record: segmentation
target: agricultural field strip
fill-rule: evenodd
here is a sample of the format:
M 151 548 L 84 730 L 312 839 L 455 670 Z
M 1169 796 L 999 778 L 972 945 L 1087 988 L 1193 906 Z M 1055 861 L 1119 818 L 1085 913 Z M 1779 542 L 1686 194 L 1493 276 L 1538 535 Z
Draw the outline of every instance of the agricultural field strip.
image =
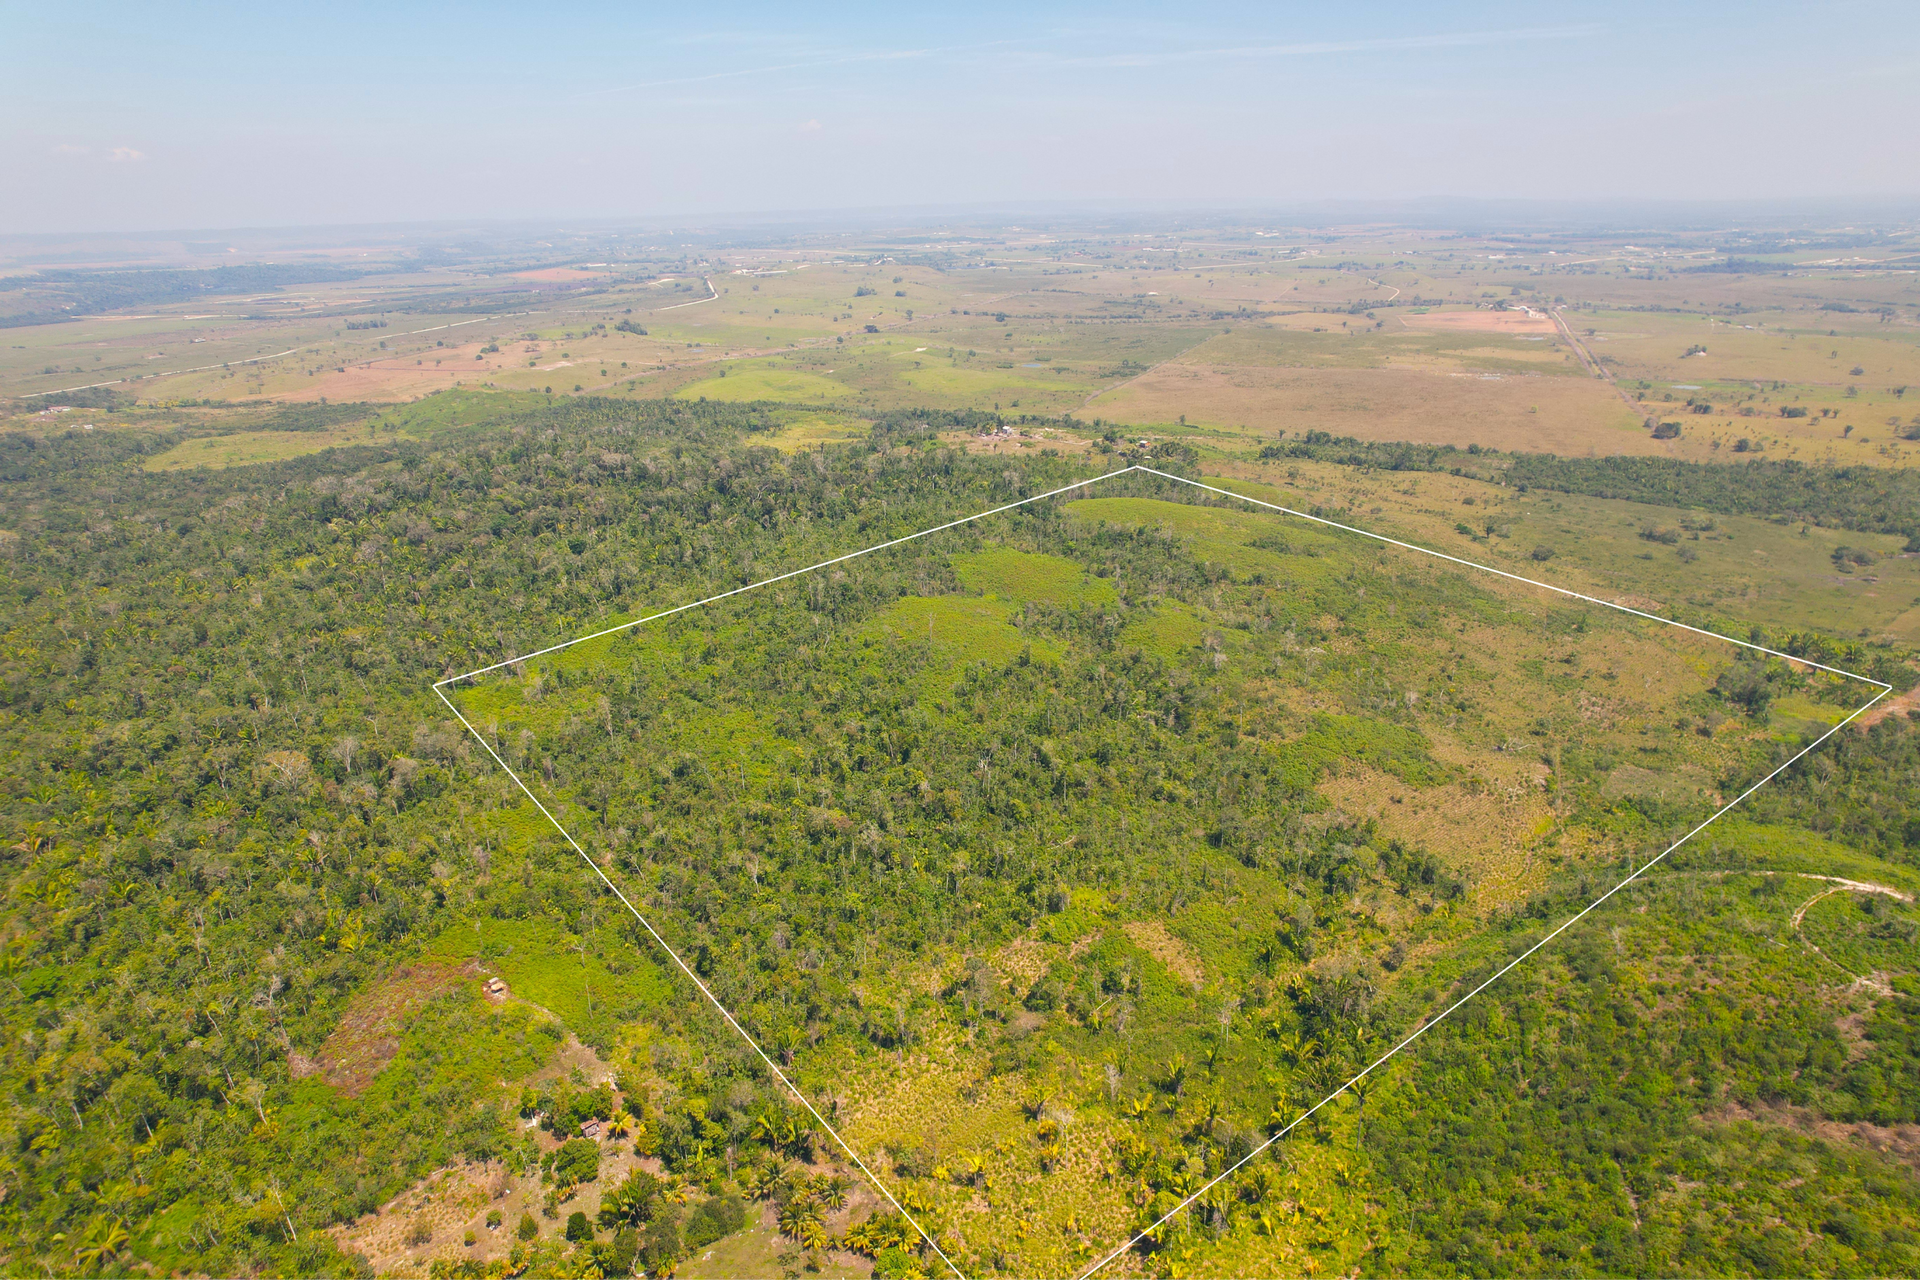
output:
M 1136 471 L 1514 581 L 1874 686 L 1874 696 L 1525 950 L 1449 1006 L 1426 1021 L 1346 1081 L 1156 1220 L 1080 1273 L 1079 1280 L 1086 1280 L 1268 1149 L 1294 1129 L 1394 1057 L 1671 854 L 1893 692 L 1885 682 L 1738 639 L 1367 530 L 1264 501 L 1137 463 L 862 549 L 436 681 L 432 689 L 493 760 L 632 915 L 769 1070 L 823 1128 L 884 1197 L 908 1220 L 956 1276 L 964 1275 L 928 1233 L 722 1003 L 450 699 L 445 689 L 465 680 L 853 560 Z
M 396 332 L 392 337 L 399 338 L 504 319 L 534 315 L 553 314 L 549 311 L 540 310 L 497 314 L 409 331 Z M 300 352 L 304 348 L 294 347 L 278 353 L 155 374 L 147 377 L 169 377 L 277 359 Z M 44 391 L 20 393 L 23 398 L 64 394 L 77 391 L 122 384 L 132 379 L 122 378 L 81 386 Z M 711 292 L 709 298 L 657 309 L 663 311 L 715 300 L 720 296 L 709 281 L 702 277 Z
M 166 377 L 226 367 L 233 364 L 248 364 L 280 358 L 297 352 L 301 348 L 291 348 L 283 352 L 240 360 L 182 370 L 171 371 L 153 376 Z M 22 398 L 63 394 L 71 392 L 121 384 L 130 380 L 123 378 L 83 386 L 46 391 L 21 393 Z
M 150 377 L 167 377 L 277 359 L 303 350 L 297 347 L 279 353 L 180 370 L 168 371 Z M 528 311 L 486 316 L 467 321 L 457 322 L 394 334 L 396 338 L 496 320 L 545 313 Z M 123 378 L 84 386 L 37 392 L 22 393 L 23 397 L 65 394 L 70 392 L 120 384 L 131 380 Z

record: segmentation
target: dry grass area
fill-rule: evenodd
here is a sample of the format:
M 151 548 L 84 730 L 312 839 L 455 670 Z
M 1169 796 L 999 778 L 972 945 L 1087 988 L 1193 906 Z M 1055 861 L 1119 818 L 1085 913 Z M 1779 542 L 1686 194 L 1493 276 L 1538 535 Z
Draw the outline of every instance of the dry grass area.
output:
M 901 1062 L 866 1062 L 834 1086 L 842 1098 L 840 1130 L 869 1163 L 888 1168 L 887 1145 L 929 1146 L 940 1163 L 958 1170 L 969 1153 L 994 1157 L 990 1185 L 980 1188 L 933 1180 L 912 1180 L 912 1190 L 936 1204 L 963 1247 L 978 1250 L 996 1244 L 1008 1251 L 1018 1275 L 1075 1275 L 1101 1248 L 1126 1239 L 1129 1210 L 1107 1170 L 1110 1148 L 1121 1122 L 1076 1110 L 1074 1096 L 1099 1090 L 1098 1066 L 1085 1063 L 1085 1077 L 1048 1104 L 1047 1115 L 1059 1125 L 1062 1154 L 1051 1172 L 1042 1172 L 1034 1153 L 1038 1146 L 1028 1133 L 1010 1124 L 1032 1086 L 1019 1075 L 989 1076 L 985 1056 L 950 1029 L 942 1029 Z M 898 1194 L 904 1180 L 889 1179 Z
M 463 982 L 480 980 L 481 970 L 474 964 L 422 962 L 398 967 L 383 981 L 373 984 L 354 997 L 337 1027 L 313 1058 L 296 1052 L 289 1057 L 292 1074 L 297 1078 L 318 1075 L 348 1096 L 357 1096 L 398 1053 L 400 1028 L 419 1008 Z
M 1173 935 L 1161 920 L 1130 921 L 1122 926 L 1129 939 L 1164 966 L 1174 975 L 1199 992 L 1204 983 L 1204 967 L 1187 944 Z
M 1563 456 L 1596 456 L 1620 453 L 1665 455 L 1668 445 L 1653 440 L 1616 394 L 1599 380 L 1551 376 L 1451 373 L 1406 369 L 1301 369 L 1172 363 L 1158 367 L 1099 401 L 1102 414 L 1115 421 L 1143 424 L 1171 422 L 1183 416 L 1191 423 L 1264 436 L 1318 430 L 1369 440 L 1478 445 L 1505 450 L 1554 452 Z
M 1920 1174 L 1920 1125 L 1910 1124 L 1883 1126 L 1864 1121 L 1848 1124 L 1825 1119 L 1809 1108 L 1791 1105 L 1776 1105 L 1753 1109 L 1733 1101 L 1722 1108 L 1719 1117 L 1723 1122 L 1746 1122 L 1781 1125 L 1839 1146 L 1864 1146 L 1899 1162 Z
M 321 369 L 311 377 L 296 379 L 289 386 L 284 376 L 268 391 L 271 399 L 291 403 L 316 402 L 324 398 L 331 402 L 396 402 L 416 399 L 475 379 L 505 367 L 498 357 L 477 359 L 483 342 L 477 339 L 458 346 L 451 346 L 414 358 L 396 355 Z
M 1545 767 L 1517 760 L 1508 777 L 1417 790 L 1367 766 L 1349 765 L 1317 789 L 1347 814 L 1376 820 L 1385 836 L 1439 853 L 1472 886 L 1474 910 L 1485 914 L 1524 898 L 1545 885 L 1547 863 L 1540 854 L 1541 843 L 1556 825 L 1544 791 Z

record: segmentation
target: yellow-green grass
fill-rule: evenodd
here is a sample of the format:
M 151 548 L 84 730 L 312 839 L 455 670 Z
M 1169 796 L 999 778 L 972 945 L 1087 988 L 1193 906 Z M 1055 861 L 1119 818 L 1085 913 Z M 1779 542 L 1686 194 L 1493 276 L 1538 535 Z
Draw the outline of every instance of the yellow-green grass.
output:
M 1198 506 L 1150 498 L 1120 497 L 1081 499 L 1067 504 L 1067 509 L 1078 520 L 1162 529 L 1185 539 L 1195 554 L 1206 562 L 1226 566 L 1238 574 L 1265 573 L 1297 579 L 1331 572 L 1332 560 L 1320 564 L 1315 559 L 1321 552 L 1338 550 L 1343 535 L 1325 533 L 1293 517 L 1256 510 Z M 1257 540 L 1269 543 L 1264 547 L 1249 545 Z
M 962 584 L 974 591 L 1016 602 L 1040 602 L 1059 605 L 1089 604 L 1100 605 L 1113 603 L 1118 597 L 1110 581 L 1088 575 L 1081 565 L 1064 557 L 1026 552 L 1009 548 L 995 548 L 987 551 L 953 556 L 950 560 Z
M 793 415 L 777 432 L 755 436 L 752 443 L 769 445 L 790 453 L 816 448 L 820 446 L 863 437 L 872 424 L 868 420 L 850 417 L 802 413 Z
M 1135 645 L 1162 658 L 1172 659 L 1200 645 L 1205 637 L 1207 624 L 1189 607 L 1173 602 L 1162 602 L 1149 617 L 1130 622 L 1122 634 L 1124 642 Z
M 1360 329 L 1341 329 L 1331 316 L 1315 316 L 1324 331 L 1303 330 L 1296 324 L 1244 325 L 1212 337 L 1182 355 L 1181 362 L 1222 366 L 1364 369 L 1400 364 L 1511 373 L 1538 373 L 1550 376 L 1587 376 L 1557 337 L 1465 332 Z
M 946 596 L 906 596 L 894 602 L 878 615 L 873 625 L 889 629 L 903 640 L 930 645 L 940 672 L 956 672 L 973 661 L 1004 664 L 1029 647 L 1035 656 L 1058 660 L 1061 655 L 1056 647 L 1043 641 L 1030 641 L 1008 622 L 1012 606 L 1006 601 L 984 597 Z
M 845 398 L 853 394 L 850 388 L 829 378 L 775 364 L 756 362 L 727 366 L 722 374 L 683 386 L 673 393 L 678 398 L 735 402 L 776 401 L 791 403 L 827 402 Z
M 341 446 L 376 442 L 376 434 L 360 424 L 321 431 L 250 431 L 189 439 L 143 461 L 142 466 L 149 471 L 173 471 L 197 468 L 218 469 L 284 460 Z M 393 438 L 391 433 L 378 433 L 379 441 Z
M 683 1280 L 778 1280 L 788 1272 L 779 1256 L 786 1243 L 775 1228 L 755 1224 L 746 1230 L 724 1238 L 699 1251 L 677 1266 L 675 1274 Z M 840 1266 L 836 1255 L 826 1255 L 818 1271 L 808 1271 L 827 1280 L 850 1280 L 871 1275 L 871 1268 L 864 1264 L 852 1267 Z
M 1787 872 L 1794 871 L 1877 882 L 1912 892 L 1920 889 L 1920 871 L 1877 860 L 1804 829 L 1755 823 L 1735 813 L 1715 823 L 1705 835 L 1704 846 L 1734 866 Z
M 1617 377 L 1654 381 L 1657 390 L 1669 382 L 1703 383 L 1721 380 L 1746 384 L 1783 382 L 1791 385 L 1876 388 L 1920 383 L 1920 342 L 1912 332 L 1883 325 L 1861 325 L 1857 316 L 1835 319 L 1817 312 L 1763 313 L 1725 319 L 1693 314 L 1599 311 L 1568 317 L 1582 337 L 1588 327 L 1596 329 L 1589 348 L 1614 364 Z M 1706 352 L 1687 357 L 1689 347 L 1704 346 Z
M 454 960 L 481 958 L 507 982 L 514 996 L 547 1010 L 572 1027 L 581 1028 L 608 1008 L 641 1003 L 654 1006 L 675 996 L 671 981 L 648 956 L 636 953 L 614 920 L 582 947 L 565 926 L 553 918 L 494 919 L 476 916 L 450 927 L 424 949 L 426 956 Z

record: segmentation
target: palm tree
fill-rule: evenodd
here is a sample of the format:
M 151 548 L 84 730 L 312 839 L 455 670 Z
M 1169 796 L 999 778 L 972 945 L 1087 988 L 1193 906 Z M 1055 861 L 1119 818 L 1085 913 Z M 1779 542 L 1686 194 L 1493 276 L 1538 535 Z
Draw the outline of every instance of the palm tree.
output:
M 818 1255 L 831 1248 L 834 1240 L 821 1221 L 815 1220 L 808 1220 L 800 1224 L 797 1242 L 811 1254 Z
M 1182 1097 L 1189 1070 L 1189 1065 L 1184 1055 L 1176 1052 L 1168 1061 L 1166 1069 L 1169 1088 L 1176 1098 Z
M 781 1233 L 796 1241 L 802 1241 L 805 1228 L 810 1224 L 816 1227 L 822 1225 L 821 1207 L 810 1193 L 802 1193 L 790 1199 L 779 1215 L 779 1228 Z
M 1217 1096 L 1209 1095 L 1203 1102 L 1198 1111 L 1197 1127 L 1210 1137 L 1224 1117 L 1224 1110 Z
M 1313 1039 L 1303 1036 L 1296 1032 L 1291 1032 L 1280 1036 L 1278 1048 L 1280 1056 L 1289 1066 L 1298 1068 L 1313 1058 L 1318 1052 L 1319 1046 Z
M 116 1261 L 131 1239 L 122 1220 L 103 1217 L 95 1220 L 86 1237 L 75 1251 L 76 1262 L 83 1270 L 96 1274 L 102 1273 L 110 1264 Z
M 1358 1139 L 1364 1143 L 1365 1129 L 1365 1108 L 1367 1097 L 1374 1087 L 1368 1077 L 1362 1076 L 1351 1083 L 1347 1090 L 1354 1095 L 1357 1103 Z

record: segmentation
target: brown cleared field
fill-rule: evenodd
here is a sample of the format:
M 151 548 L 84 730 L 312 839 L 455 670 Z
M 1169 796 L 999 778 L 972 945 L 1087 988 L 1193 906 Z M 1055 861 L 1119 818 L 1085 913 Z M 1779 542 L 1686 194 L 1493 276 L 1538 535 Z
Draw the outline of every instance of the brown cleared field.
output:
M 1185 416 L 1188 423 L 1266 436 L 1315 430 L 1370 440 L 1447 443 L 1578 456 L 1668 452 L 1665 443 L 1651 440 L 1634 415 L 1604 383 L 1592 379 L 1433 372 L 1409 369 L 1293 369 L 1172 363 L 1156 369 L 1098 401 L 1102 416 L 1129 424 L 1167 423 Z
M 1811 263 L 1738 273 L 1710 268 L 1717 253 L 1678 235 L 1636 248 L 1613 237 L 1551 237 L 1531 245 L 1381 226 L 1338 226 L 1297 233 L 1225 227 L 1151 233 L 972 228 L 943 244 L 835 237 L 634 259 L 631 245 L 581 246 L 579 262 L 544 244 L 538 257 L 426 269 L 400 260 L 365 278 L 160 304 L 12 331 L 0 352 L 0 392 L 21 393 L 103 384 L 154 407 L 178 400 L 401 403 L 446 390 L 756 399 L 843 407 L 860 417 L 913 406 L 1107 418 L 1133 427 L 1176 423 L 1243 436 L 1318 429 L 1367 439 L 1465 443 L 1570 454 L 1636 453 L 1724 461 L 1742 438 L 1772 458 L 1901 468 L 1919 460 L 1920 382 L 1920 281 L 1904 249 L 1867 271 Z M 1554 306 L 1635 402 L 1621 403 L 1579 365 L 1544 310 Z M 1652 442 L 1640 421 L 1680 421 L 1678 441 Z M 21 426 L 32 408 L 19 398 L 0 412 Z
M 513 273 L 514 278 L 547 282 L 579 282 L 601 278 L 606 273 L 597 273 L 583 268 L 555 267 Z
M 1545 312 L 1518 310 L 1497 311 L 1483 310 L 1457 310 L 1404 315 L 1401 319 L 1408 328 L 1416 330 L 1517 335 L 1554 334 L 1558 331 L 1553 321 Z

